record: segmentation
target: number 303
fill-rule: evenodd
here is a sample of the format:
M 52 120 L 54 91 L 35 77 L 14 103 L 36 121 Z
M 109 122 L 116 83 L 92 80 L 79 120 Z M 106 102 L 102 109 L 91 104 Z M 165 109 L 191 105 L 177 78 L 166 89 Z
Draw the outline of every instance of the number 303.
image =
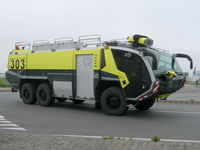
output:
M 14 69 L 24 69 L 25 67 L 25 60 L 23 59 L 20 60 L 18 59 L 14 60 L 11 60 L 11 67 L 9 68 Z

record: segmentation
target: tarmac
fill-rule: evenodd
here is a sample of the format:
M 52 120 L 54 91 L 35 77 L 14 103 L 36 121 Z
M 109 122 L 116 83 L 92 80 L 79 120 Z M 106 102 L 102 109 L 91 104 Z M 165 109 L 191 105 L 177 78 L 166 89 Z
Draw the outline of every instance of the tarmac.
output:
M 175 100 L 184 101 L 196 101 L 200 102 L 200 85 L 185 85 L 185 86 L 178 91 L 177 91 L 173 94 L 168 97 L 167 100 L 172 100 L 177 101 Z
M 162 139 L 158 142 L 154 142 L 150 139 L 129 138 L 121 137 L 97 137 L 93 136 L 93 137 L 76 136 L 76 137 L 68 135 L 68 136 L 51 135 L 45 134 L 33 134 L 25 132 L 0 132 L 0 150 L 66 150 L 123 150 L 181 150 L 200 150 L 200 141 L 190 141 L 172 140 Z M 186 85 L 185 87 L 178 91 L 174 94 L 167 98 L 169 100 L 160 101 L 156 102 L 164 103 L 193 104 L 197 105 L 200 104 L 200 86 Z M 9 88 L 0 88 L 0 92 L 6 92 L 12 90 Z

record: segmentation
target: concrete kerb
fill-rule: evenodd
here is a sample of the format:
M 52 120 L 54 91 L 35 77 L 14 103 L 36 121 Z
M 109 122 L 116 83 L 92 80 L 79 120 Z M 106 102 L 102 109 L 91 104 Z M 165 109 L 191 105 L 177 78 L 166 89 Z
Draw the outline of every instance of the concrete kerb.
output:
M 140 141 L 150 141 L 148 142 L 152 141 L 153 143 L 152 139 L 148 138 L 143 138 L 127 137 L 120 137 L 104 136 L 97 136 L 81 135 L 50 135 L 52 136 L 59 137 L 63 137 L 78 138 L 87 138 L 96 139 L 111 140 L 133 140 L 137 141 L 135 140 Z M 159 143 L 160 142 L 175 142 L 190 143 L 200 143 L 200 141 L 196 140 L 181 140 L 177 139 L 179 140 L 175 139 L 160 139 Z
M 100 136 L 92 136 L 70 135 L 44 135 L 40 134 L 22 133 L 14 133 L 16 134 L 10 133 L 0 133 L 0 144 L 1 149 L 11 149 L 15 150 L 22 149 L 47 150 L 45 149 L 52 150 L 59 149 L 76 150 L 80 150 L 78 149 L 85 150 L 91 149 L 96 150 L 109 150 L 113 149 L 118 150 L 124 149 L 122 150 L 142 150 L 146 149 L 151 150 L 162 150 L 166 149 L 169 150 L 174 149 L 195 150 L 200 148 L 200 141 L 184 140 L 178 140 L 162 139 L 158 142 L 154 142 L 150 139 L 140 138 L 116 137 L 111 138 L 107 138 Z
M 196 101 L 192 100 L 188 101 L 178 100 L 156 100 L 157 103 L 161 103 L 174 104 L 189 104 L 196 105 L 200 105 L 200 101 Z
M 11 88 L 4 88 L 0 87 L 0 92 L 6 92 L 11 91 Z

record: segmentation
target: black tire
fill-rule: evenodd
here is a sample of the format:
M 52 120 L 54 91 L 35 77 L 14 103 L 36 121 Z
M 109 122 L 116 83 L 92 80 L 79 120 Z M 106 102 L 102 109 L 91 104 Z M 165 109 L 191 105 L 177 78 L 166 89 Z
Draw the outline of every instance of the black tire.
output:
M 55 99 L 59 102 L 64 102 L 68 99 L 64 98 L 57 98 Z
M 109 87 L 111 88 L 107 88 L 102 94 L 100 99 L 101 105 L 102 108 L 105 113 L 111 115 L 123 115 L 128 109 L 127 104 L 125 100 L 122 92 L 119 88 L 115 87 Z
M 45 83 L 41 83 L 37 88 L 36 95 L 38 102 L 41 106 L 52 106 L 54 104 L 55 100 L 52 95 L 52 90 L 49 84 Z
M 21 88 L 20 92 L 21 96 L 22 99 L 25 104 L 35 104 L 37 100 L 36 97 L 36 89 L 34 85 L 30 83 L 24 83 Z
M 141 110 L 147 110 L 152 107 L 155 102 L 155 99 L 153 98 L 148 99 L 143 101 L 138 102 L 135 106 L 136 109 Z
M 86 100 L 80 100 L 74 99 L 72 100 L 74 104 L 81 104 Z

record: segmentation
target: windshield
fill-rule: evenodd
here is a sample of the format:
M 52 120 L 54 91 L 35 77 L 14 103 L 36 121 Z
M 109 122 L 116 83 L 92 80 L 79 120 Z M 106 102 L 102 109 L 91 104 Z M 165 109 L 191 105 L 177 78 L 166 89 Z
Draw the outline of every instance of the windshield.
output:
M 156 50 L 150 49 L 147 50 L 151 52 L 154 54 L 155 54 L 155 55 L 157 59 L 157 70 L 153 70 L 155 74 L 157 74 L 170 70 L 176 71 L 174 72 L 178 73 L 183 73 L 182 69 L 181 68 L 176 59 L 175 60 L 174 64 L 174 68 L 172 68 L 172 55 L 168 53 L 162 52 Z M 146 59 L 150 62 L 151 65 L 151 62 L 149 58 Z

